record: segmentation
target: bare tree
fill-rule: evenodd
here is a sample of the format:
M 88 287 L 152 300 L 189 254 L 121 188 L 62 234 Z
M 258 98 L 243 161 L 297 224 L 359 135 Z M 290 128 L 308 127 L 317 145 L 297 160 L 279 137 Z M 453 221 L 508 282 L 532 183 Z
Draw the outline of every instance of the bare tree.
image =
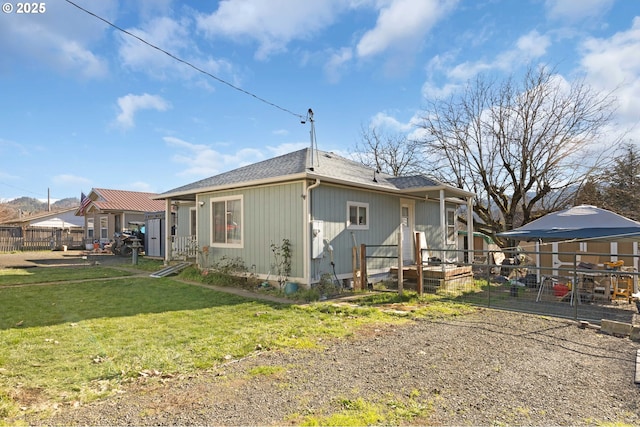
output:
M 362 126 L 361 135 L 361 142 L 357 143 L 353 154 L 356 159 L 365 165 L 394 176 L 417 174 L 422 170 L 421 166 L 423 161 L 423 157 L 420 152 L 421 146 L 418 142 L 408 139 L 407 136 L 399 133 L 395 134 L 383 133 L 379 129 Z
M 640 154 L 637 147 L 633 143 L 629 142 L 622 145 L 620 149 L 620 154 L 613 159 L 613 164 L 603 171 L 604 196 L 602 200 L 602 206 L 619 214 L 635 220 L 640 220 Z
M 496 233 L 527 223 L 539 216 L 566 206 L 573 200 L 573 191 L 598 161 L 594 145 L 613 114 L 615 101 L 611 94 L 601 94 L 592 90 L 581 79 L 568 84 L 546 67 L 529 67 L 521 82 L 516 82 L 513 78 L 497 83 L 480 76 L 468 83 L 463 92 L 448 99 L 436 99 L 427 104 L 420 127 L 424 129 L 423 146 L 437 164 L 436 170 L 440 179 L 458 187 L 473 191 L 478 195 L 473 209 L 478 220 L 474 228 L 493 236 L 502 247 L 509 243 L 496 237 Z
M 18 217 L 17 209 L 15 209 L 10 206 L 9 205 L 0 203 L 0 223 L 6 222 L 17 219 Z

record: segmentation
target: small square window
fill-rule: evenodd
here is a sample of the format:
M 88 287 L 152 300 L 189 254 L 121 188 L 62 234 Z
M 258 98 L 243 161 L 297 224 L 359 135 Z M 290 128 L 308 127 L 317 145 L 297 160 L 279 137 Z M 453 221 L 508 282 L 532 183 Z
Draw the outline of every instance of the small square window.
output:
M 369 207 L 367 203 L 347 202 L 347 229 L 369 229 Z

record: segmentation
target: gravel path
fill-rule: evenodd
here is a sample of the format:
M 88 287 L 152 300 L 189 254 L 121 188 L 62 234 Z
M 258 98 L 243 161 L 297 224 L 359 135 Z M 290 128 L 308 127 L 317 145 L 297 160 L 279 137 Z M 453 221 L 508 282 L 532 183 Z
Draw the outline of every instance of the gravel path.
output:
M 599 423 L 623 423 L 640 426 L 640 389 L 634 383 L 636 353 L 640 345 L 628 339 L 609 336 L 592 329 L 579 329 L 573 321 L 484 309 L 478 309 L 474 314 L 443 321 L 417 320 L 403 326 L 386 326 L 362 331 L 357 336 L 325 343 L 326 349 L 311 351 L 264 351 L 189 378 L 143 379 L 125 388 L 124 393 L 103 401 L 77 408 L 64 407 L 47 420 L 26 419 L 30 425 L 294 425 L 303 423 L 307 416 L 318 417 L 345 410 L 345 403 L 361 399 L 388 407 L 390 401 L 420 409 L 415 417 L 403 420 L 403 424 L 424 425 L 591 425 Z M 388 418 L 374 424 L 389 424 Z M 255 374 L 257 367 L 264 374 Z

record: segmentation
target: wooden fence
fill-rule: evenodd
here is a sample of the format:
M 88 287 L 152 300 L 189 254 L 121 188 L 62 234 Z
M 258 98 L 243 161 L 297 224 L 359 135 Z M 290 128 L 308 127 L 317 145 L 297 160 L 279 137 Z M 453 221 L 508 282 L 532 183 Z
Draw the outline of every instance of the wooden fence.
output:
M 84 249 L 84 229 L 75 230 L 37 227 L 28 227 L 24 229 L 20 227 L 0 227 L 0 252 L 32 251 L 51 250 L 61 250 L 65 246 L 69 249 Z

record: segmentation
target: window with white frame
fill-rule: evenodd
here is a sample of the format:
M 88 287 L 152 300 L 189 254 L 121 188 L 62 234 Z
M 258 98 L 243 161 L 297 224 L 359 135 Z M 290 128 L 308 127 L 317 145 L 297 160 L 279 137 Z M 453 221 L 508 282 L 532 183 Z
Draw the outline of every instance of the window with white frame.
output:
M 108 233 L 108 217 L 104 216 L 100 216 L 100 239 L 107 239 L 109 238 Z
M 212 221 L 211 238 L 211 246 L 219 246 L 242 247 L 243 241 L 243 200 L 242 196 L 232 196 L 232 197 L 212 199 L 211 204 Z
M 93 239 L 94 235 L 94 218 L 92 217 L 87 217 L 87 238 L 92 239 Z
M 347 229 L 360 229 L 364 230 L 369 229 L 369 203 L 351 202 L 350 200 L 347 204 Z
M 195 206 L 194 208 L 190 208 L 190 235 L 195 237 L 196 233 L 196 211 Z
M 456 244 L 456 210 L 451 208 L 446 210 L 446 229 L 447 243 L 452 244 Z

